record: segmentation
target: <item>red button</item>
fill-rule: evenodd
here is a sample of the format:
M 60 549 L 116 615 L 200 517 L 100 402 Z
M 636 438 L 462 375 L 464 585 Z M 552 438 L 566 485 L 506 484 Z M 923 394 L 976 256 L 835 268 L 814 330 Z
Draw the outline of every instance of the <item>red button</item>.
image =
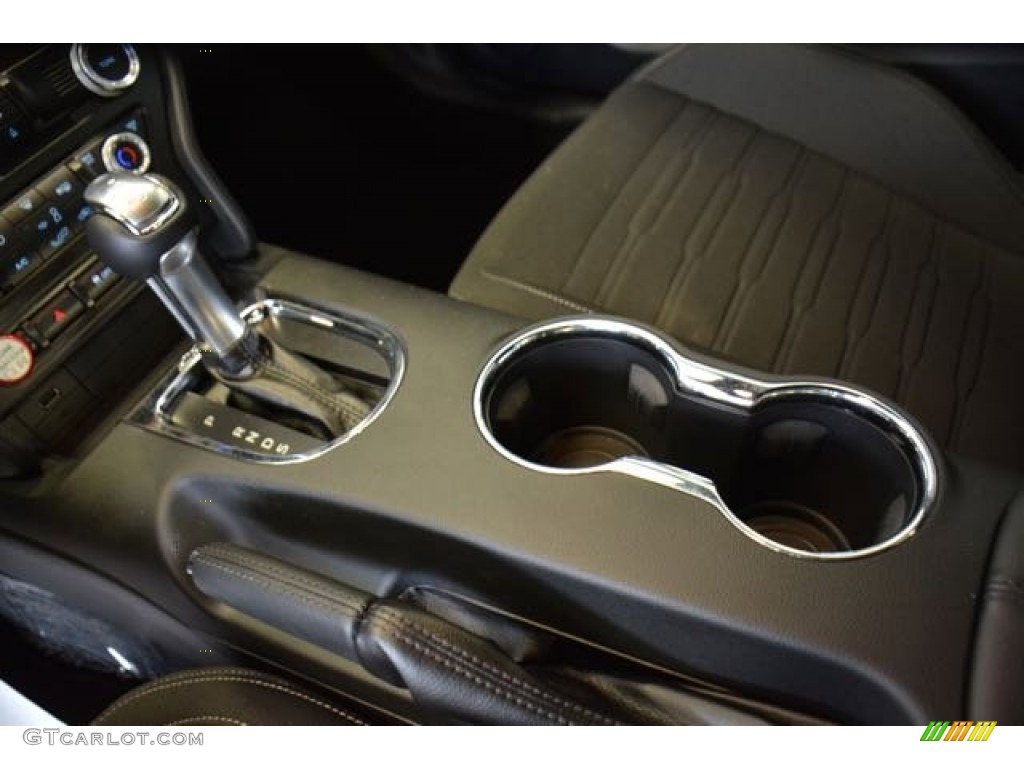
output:
M 36 315 L 31 320 L 29 324 L 35 336 L 50 341 L 62 332 L 67 325 L 85 311 L 85 307 L 79 299 L 69 291 L 65 290 Z

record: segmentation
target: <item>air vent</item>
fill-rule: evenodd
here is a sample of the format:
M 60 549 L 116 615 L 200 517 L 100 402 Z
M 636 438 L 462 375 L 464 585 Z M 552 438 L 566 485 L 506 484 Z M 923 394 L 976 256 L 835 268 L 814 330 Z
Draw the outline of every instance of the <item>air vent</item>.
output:
M 41 49 L 34 55 L 20 63 L 9 72 L 10 79 L 18 98 L 32 117 L 43 122 L 48 122 L 65 114 L 87 98 L 90 94 L 78 81 L 69 57 L 70 47 L 63 45 L 51 45 Z
M 51 87 L 58 98 L 63 98 L 81 88 L 68 59 L 64 57 L 48 65 L 41 71 L 42 80 Z

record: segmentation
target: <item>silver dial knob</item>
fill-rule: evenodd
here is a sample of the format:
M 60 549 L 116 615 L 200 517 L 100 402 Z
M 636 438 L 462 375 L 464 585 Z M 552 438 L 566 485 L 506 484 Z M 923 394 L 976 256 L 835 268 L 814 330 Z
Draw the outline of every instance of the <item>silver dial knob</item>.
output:
M 151 153 L 148 145 L 143 138 L 133 132 L 123 132 L 109 136 L 104 142 L 101 149 L 101 156 L 104 166 L 108 172 L 116 172 L 125 171 L 140 175 L 148 172 L 151 162 Z
M 73 44 L 70 51 L 70 58 L 73 71 L 83 86 L 95 94 L 109 98 L 116 97 L 133 85 L 139 77 L 141 68 L 139 58 L 133 46 L 129 44 Z

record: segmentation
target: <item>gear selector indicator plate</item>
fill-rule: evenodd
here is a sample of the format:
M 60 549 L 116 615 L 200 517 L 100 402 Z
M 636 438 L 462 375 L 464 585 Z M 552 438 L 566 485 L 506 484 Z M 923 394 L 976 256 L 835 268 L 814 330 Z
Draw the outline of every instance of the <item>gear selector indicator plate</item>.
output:
M 346 442 L 367 428 L 383 412 L 401 383 L 406 364 L 403 342 L 388 328 L 369 319 L 311 307 L 279 299 L 268 299 L 249 305 L 242 313 L 242 319 L 268 337 L 287 342 L 292 352 L 303 355 L 342 380 L 370 406 L 364 418 L 339 436 L 320 435 L 296 414 L 263 409 L 210 377 L 202 364 L 202 351 L 197 345 L 182 357 L 178 366 L 129 417 L 129 422 L 175 439 L 240 459 L 261 463 L 286 464 L 311 460 Z

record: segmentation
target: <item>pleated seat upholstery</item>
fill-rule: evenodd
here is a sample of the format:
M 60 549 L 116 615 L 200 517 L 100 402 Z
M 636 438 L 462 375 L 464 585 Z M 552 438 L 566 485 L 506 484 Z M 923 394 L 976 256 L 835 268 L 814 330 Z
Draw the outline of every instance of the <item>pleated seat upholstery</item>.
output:
M 923 84 L 896 70 L 830 49 L 795 46 L 687 46 L 675 50 L 618 91 L 537 170 L 486 231 L 450 288 L 453 296 L 533 319 L 578 312 L 607 312 L 655 325 L 691 347 L 765 372 L 835 377 L 868 387 L 906 407 L 947 450 L 1024 469 L 1024 399 L 1021 395 L 1024 341 L 1024 199 L 1014 170 L 952 105 Z

